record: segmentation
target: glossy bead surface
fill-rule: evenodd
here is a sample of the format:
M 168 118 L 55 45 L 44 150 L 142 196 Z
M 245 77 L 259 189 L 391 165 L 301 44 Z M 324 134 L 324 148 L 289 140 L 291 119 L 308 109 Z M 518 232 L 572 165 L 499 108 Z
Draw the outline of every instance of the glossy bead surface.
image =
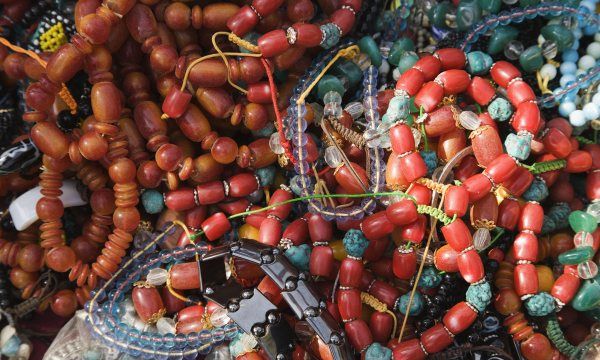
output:
M 138 286 L 133 288 L 132 295 L 131 295 L 136 312 L 142 321 L 148 323 L 153 323 L 157 321 L 159 317 L 163 315 L 166 310 L 159 293 L 157 289 L 153 287 L 146 287 Z
M 446 327 L 451 333 L 456 334 L 462 333 L 465 330 L 472 324 L 477 317 L 477 313 L 465 302 L 460 302 L 455 305 L 445 314 L 443 318 L 443 322 Z
M 421 336 L 421 342 L 426 351 L 431 354 L 438 352 L 444 349 L 452 343 L 453 339 L 444 328 L 441 322 L 426 330 Z

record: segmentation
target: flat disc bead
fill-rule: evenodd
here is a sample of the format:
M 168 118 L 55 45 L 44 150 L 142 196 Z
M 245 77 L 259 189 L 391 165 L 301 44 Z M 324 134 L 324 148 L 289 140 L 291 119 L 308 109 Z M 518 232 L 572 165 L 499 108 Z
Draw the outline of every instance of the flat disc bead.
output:
M 493 80 L 500 86 L 506 88 L 511 80 L 521 76 L 521 74 L 517 68 L 509 62 L 505 61 L 497 61 L 492 67 L 490 71 Z

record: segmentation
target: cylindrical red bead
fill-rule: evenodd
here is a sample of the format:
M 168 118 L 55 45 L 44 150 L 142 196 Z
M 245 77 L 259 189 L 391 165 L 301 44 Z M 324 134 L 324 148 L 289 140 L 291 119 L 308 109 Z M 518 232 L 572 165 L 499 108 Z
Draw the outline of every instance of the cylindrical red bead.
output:
M 261 224 L 259 231 L 259 237 L 258 241 L 264 244 L 271 246 L 276 246 L 280 242 L 282 230 L 282 226 L 281 222 L 276 219 L 272 217 L 267 217 Z
M 466 57 L 465 53 L 461 49 L 455 48 L 443 48 L 436 51 L 435 54 L 440 61 L 442 65 L 442 70 L 457 69 L 461 69 L 465 67 L 466 61 Z
M 453 95 L 462 93 L 466 91 L 471 81 L 469 76 L 467 72 L 463 70 L 451 69 L 452 70 L 447 70 L 439 74 L 436 78 L 437 81 L 441 81 L 443 83 L 444 93 L 446 95 Z
M 396 89 L 405 91 L 411 96 L 415 96 L 420 89 L 423 85 L 425 81 L 425 77 L 421 71 L 415 68 L 410 68 L 401 75 L 396 84 Z
M 443 317 L 443 323 L 449 331 L 455 335 L 461 333 L 468 328 L 469 328 L 474 321 L 477 317 L 477 312 L 472 309 L 466 302 L 462 301 L 453 306 Z
M 412 182 L 426 175 L 427 173 L 427 166 L 425 162 L 421 156 L 418 152 L 414 152 L 404 156 L 400 160 L 400 164 L 406 180 Z
M 436 57 L 432 55 L 426 55 L 418 60 L 413 67 L 421 71 L 424 75 L 425 81 L 429 81 L 434 79 L 441 71 L 442 65 L 441 61 Z
M 424 112 L 429 112 L 435 109 L 439 104 L 443 98 L 444 94 L 444 88 L 440 85 L 434 81 L 430 81 L 423 85 L 415 97 L 414 103 L 418 108 L 422 107 Z
M 340 286 L 356 288 L 360 287 L 362 277 L 362 273 L 364 268 L 362 261 L 360 260 L 350 258 L 346 258 L 342 260 L 339 271 L 339 282 Z
M 449 216 L 454 216 L 461 217 L 465 215 L 468 208 L 469 200 L 469 195 L 467 191 L 464 187 L 460 186 L 450 186 L 447 190 L 445 195 L 444 202 L 444 212 Z
M 385 211 L 380 211 L 369 216 L 364 219 L 361 224 L 361 228 L 366 238 L 370 240 L 374 240 L 379 239 L 387 235 L 391 234 L 394 228 L 394 224 L 390 222 L 387 216 Z
M 214 214 L 206 219 L 201 225 L 205 237 L 210 241 L 214 241 L 218 239 L 231 229 L 231 224 L 227 218 L 224 213 L 220 212 Z
M 537 293 L 538 289 L 538 278 L 536 269 L 533 264 L 517 264 L 514 269 L 514 283 L 516 292 L 520 296 Z
M 277 29 L 279 30 L 273 30 L 263 35 L 259 38 L 257 43 L 261 53 L 265 58 L 269 58 L 281 54 L 287 50 L 290 46 L 287 39 L 285 30 Z
M 566 273 L 564 273 L 555 281 L 550 292 L 552 296 L 553 296 L 565 304 L 568 304 L 573 298 L 577 292 L 579 288 L 580 283 L 580 279 L 578 276 Z
M 444 327 L 442 323 L 438 323 L 425 331 L 421 336 L 421 342 L 426 351 L 430 354 L 436 353 L 441 351 L 451 344 L 453 341 L 453 339 Z
M 465 252 L 458 255 L 457 261 L 458 269 L 465 281 L 469 283 L 474 283 L 479 281 L 484 278 L 485 273 L 483 265 L 481 258 L 478 253 L 474 250 L 470 250 Z
M 314 276 L 318 276 L 327 277 L 332 273 L 333 267 L 334 262 L 333 251 L 329 246 L 315 246 L 312 251 L 310 256 L 309 265 L 310 274 Z
M 344 326 L 346 334 L 350 341 L 353 347 L 358 351 L 362 351 L 366 349 L 369 345 L 373 343 L 372 336 L 368 326 L 364 320 L 359 319 L 348 323 Z
M 406 225 L 413 222 L 417 220 L 418 216 L 417 209 L 413 201 L 406 199 L 402 199 L 397 202 L 393 203 L 387 207 L 385 212 L 388 219 L 391 223 L 397 226 L 401 226 Z
M 476 201 L 480 199 L 488 193 L 491 189 L 492 185 L 490 181 L 487 177 L 482 174 L 475 174 L 467 179 L 462 185 L 466 189 L 469 194 L 469 202 L 471 203 Z
M 467 92 L 472 99 L 480 105 L 484 106 L 489 104 L 494 97 L 496 93 L 496 91 L 489 81 L 480 77 L 476 76 L 471 81 L 467 89 Z
M 507 154 L 502 154 L 491 162 L 488 166 L 485 171 L 495 183 L 501 183 L 508 179 L 513 173 L 517 168 L 516 161 Z
M 446 241 L 455 251 L 460 252 L 473 244 L 473 240 L 470 232 L 468 228 L 464 222 L 460 218 L 456 218 L 452 223 L 446 225 L 441 228 L 443 234 Z
M 413 249 L 406 250 L 402 249 L 403 250 L 397 249 L 393 254 L 393 269 L 394 275 L 400 279 L 408 280 L 414 275 L 416 268 L 416 254 Z
M 494 64 L 490 70 L 491 75 L 493 80 L 500 86 L 506 88 L 510 82 L 512 80 L 516 78 L 521 77 L 521 73 L 519 71 L 515 66 L 510 63 L 506 61 L 499 61 Z
M 540 204 L 533 202 L 528 202 L 522 207 L 521 211 L 521 215 L 519 223 L 519 230 L 530 230 L 537 234 L 541 232 L 542 224 L 543 226 L 544 212 L 542 207 Z
M 538 240 L 535 235 L 527 232 L 520 232 L 515 238 L 513 245 L 513 252 L 515 260 L 526 260 L 534 263 L 537 259 L 538 253 Z
M 354 289 L 345 289 L 337 291 L 336 298 L 338 305 L 339 312 L 341 316 L 342 320 L 346 321 L 350 320 L 359 319 L 362 313 L 362 305 L 361 301 L 360 290 Z
M 414 136 L 412 132 L 410 127 L 405 124 L 398 124 L 390 129 L 389 134 L 392 150 L 396 153 L 400 155 L 415 150 Z

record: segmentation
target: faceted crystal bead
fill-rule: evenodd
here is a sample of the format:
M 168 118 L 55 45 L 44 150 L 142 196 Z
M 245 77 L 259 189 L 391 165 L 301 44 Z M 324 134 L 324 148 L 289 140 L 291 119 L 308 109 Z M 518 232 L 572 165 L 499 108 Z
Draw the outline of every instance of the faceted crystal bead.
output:
M 210 321 L 213 326 L 217 327 L 221 327 L 225 325 L 230 322 L 230 318 L 228 317 L 227 312 L 224 308 L 219 308 L 212 313 L 210 317 Z
M 274 132 L 270 137 L 269 142 L 269 146 L 271 150 L 274 153 L 278 155 L 283 154 L 285 151 L 280 141 L 280 136 L 278 132 Z
M 475 231 L 475 232 L 473 236 L 473 242 L 474 246 L 477 251 L 480 251 L 486 248 L 490 245 L 491 241 L 491 235 L 489 230 L 485 228 L 480 228 Z
M 573 242 L 576 248 L 577 247 L 582 247 L 593 246 L 594 241 L 593 236 L 589 233 L 584 231 L 580 231 L 574 235 Z
M 341 103 L 342 101 L 341 96 L 338 92 L 334 91 L 330 91 L 326 93 L 323 100 L 325 104 L 330 103 L 342 104 Z
M 332 116 L 338 118 L 342 116 L 342 111 L 343 111 L 339 103 L 326 103 L 325 107 L 324 108 L 324 116 Z
M 547 59 L 553 59 L 557 56 L 558 52 L 558 48 L 555 42 L 548 40 L 541 45 L 542 55 Z
M 368 129 L 364 132 L 363 136 L 366 140 L 367 142 L 367 146 L 370 148 L 375 148 L 379 146 L 380 146 L 380 136 L 379 132 L 375 129 Z
M 154 268 L 149 271 L 146 278 L 147 282 L 151 285 L 155 286 L 159 286 L 165 284 L 169 276 L 168 272 L 166 269 L 160 268 Z
M 598 267 L 596 263 L 592 260 L 588 260 L 578 265 L 577 266 L 577 272 L 579 277 L 583 279 L 590 279 L 595 277 L 598 273 Z
M 481 122 L 481 121 L 475 113 L 471 111 L 464 111 L 460 113 L 459 118 L 460 123 L 462 127 L 466 129 L 471 131 L 475 130 L 480 126 Z
M 330 146 L 325 149 L 325 152 L 324 157 L 328 166 L 332 168 L 336 168 L 342 163 L 343 159 L 342 155 L 338 149 L 334 146 Z
M 176 325 L 173 319 L 165 317 L 161 317 L 156 323 L 156 327 L 158 331 L 161 335 L 164 335 L 169 333 L 171 334 L 175 334 L 176 330 Z
M 586 212 L 591 215 L 595 218 L 597 222 L 600 222 L 600 201 L 597 201 L 592 203 L 587 207 Z
M 358 119 L 363 113 L 364 109 L 363 105 L 359 102 L 351 102 L 343 109 L 348 112 L 354 120 Z
M 505 46 L 504 51 L 504 55 L 510 60 L 518 60 L 521 54 L 524 50 L 524 46 L 520 41 L 514 40 L 512 40 Z

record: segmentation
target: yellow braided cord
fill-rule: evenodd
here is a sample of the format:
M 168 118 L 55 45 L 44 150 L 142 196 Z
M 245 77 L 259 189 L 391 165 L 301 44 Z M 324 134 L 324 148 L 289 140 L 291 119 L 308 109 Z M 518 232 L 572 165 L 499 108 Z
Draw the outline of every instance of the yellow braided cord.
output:
M 393 338 L 396 332 L 397 328 L 397 318 L 395 314 L 387 308 L 386 304 L 380 301 L 372 295 L 365 292 L 361 292 L 361 301 L 369 306 L 379 312 L 389 313 L 392 317 L 394 322 L 393 329 L 391 336 Z
M 228 39 L 235 44 L 247 50 L 260 55 L 260 51 L 259 47 L 246 40 L 241 38 L 233 33 L 229 33 L 228 35 Z
M 77 112 L 77 105 L 76 101 L 64 83 L 63 83 L 60 90 L 59 95 L 64 102 L 69 107 L 71 114 L 75 115 Z
M 435 191 L 441 194 L 445 193 L 445 191 L 452 185 L 450 184 L 443 184 L 432 180 L 427 178 L 421 178 L 417 180 L 417 184 L 418 183 L 425 186 L 431 190 Z
M 347 59 L 351 59 L 355 57 L 359 52 L 359 48 L 357 45 L 353 45 L 346 48 L 339 50 L 337 54 L 333 57 L 320 73 L 299 97 L 296 103 L 298 104 L 302 104 L 305 102 L 305 98 L 309 95 L 312 90 L 326 73 L 334 64 L 338 59 L 342 57 Z

